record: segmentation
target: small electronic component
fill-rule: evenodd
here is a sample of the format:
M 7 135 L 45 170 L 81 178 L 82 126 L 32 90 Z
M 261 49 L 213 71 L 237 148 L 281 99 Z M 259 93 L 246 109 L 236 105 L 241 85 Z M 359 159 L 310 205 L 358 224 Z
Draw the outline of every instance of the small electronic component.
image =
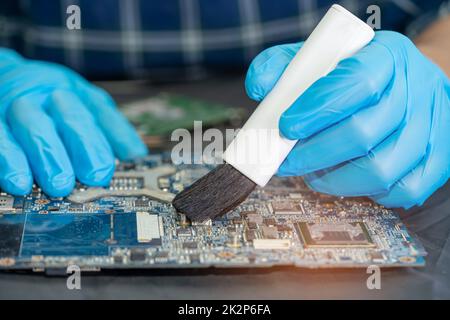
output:
M 192 235 L 192 230 L 188 228 L 179 228 L 178 230 L 177 228 L 176 234 L 180 237 L 188 237 Z
M 263 217 L 259 214 L 255 212 L 253 213 L 248 213 L 246 216 L 247 220 L 248 218 L 249 223 L 258 224 L 262 224 L 263 222 Z
M 278 237 L 278 231 L 276 227 L 266 226 L 262 226 L 262 233 L 264 238 L 269 239 L 277 239 Z
M 299 214 L 303 212 L 303 207 L 302 209 L 301 203 L 288 200 L 289 201 L 275 201 L 271 202 L 271 204 L 272 212 L 276 214 Z
M 136 249 L 131 249 L 130 254 L 130 260 L 134 262 L 141 262 L 146 260 L 146 252 L 144 249 L 134 248 Z
M 154 259 L 156 263 L 164 263 L 168 261 L 169 257 L 169 253 L 166 251 L 157 251 L 153 256 Z
M 196 242 L 184 242 L 183 244 L 183 248 L 186 249 L 197 249 L 198 245 Z
M 141 198 L 136 199 L 134 203 L 135 207 L 139 207 L 146 208 L 149 206 L 149 201 L 150 201 L 149 199 L 145 197 L 141 197 Z
M 245 233 L 245 239 L 250 242 L 252 242 L 255 238 L 256 240 L 256 235 L 254 231 L 252 230 L 247 230 Z
M 373 247 L 374 244 L 368 233 L 367 228 L 363 222 L 342 222 L 338 223 L 326 222 L 327 223 L 319 222 L 313 222 L 309 223 L 305 222 L 298 222 L 296 225 L 298 232 L 306 247 Z

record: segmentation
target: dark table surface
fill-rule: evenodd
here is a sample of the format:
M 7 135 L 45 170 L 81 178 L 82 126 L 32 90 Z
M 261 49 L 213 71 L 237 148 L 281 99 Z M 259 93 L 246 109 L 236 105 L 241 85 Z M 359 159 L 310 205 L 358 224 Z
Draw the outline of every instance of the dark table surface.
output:
M 107 299 L 111 298 L 134 299 L 290 299 L 332 299 L 355 298 L 382 299 L 450 298 L 450 182 L 434 194 L 422 207 L 399 212 L 409 229 L 419 237 L 428 252 L 427 265 L 423 268 L 397 268 L 381 269 L 381 290 L 368 290 L 366 284 L 368 276 L 365 269 L 336 269 L 310 270 L 291 268 L 251 269 L 160 270 L 88 273 L 82 273 L 81 290 L 67 290 L 65 277 L 50 277 L 42 274 L 24 273 L 0 273 L 0 298 L 68 299 L 76 298 L 89 299 Z M 100 84 L 112 92 L 119 102 L 163 91 L 178 93 L 235 106 L 240 106 L 250 111 L 256 104 L 246 98 L 241 77 L 228 77 L 221 79 L 165 85 L 151 85 L 142 81 L 107 83 Z

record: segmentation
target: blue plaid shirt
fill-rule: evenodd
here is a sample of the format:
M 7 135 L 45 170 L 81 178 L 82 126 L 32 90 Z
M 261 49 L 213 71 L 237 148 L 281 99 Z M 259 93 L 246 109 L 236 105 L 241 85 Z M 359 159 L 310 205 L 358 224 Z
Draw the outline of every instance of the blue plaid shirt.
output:
M 195 75 L 205 70 L 227 70 L 246 66 L 257 53 L 266 47 L 284 42 L 298 41 L 305 38 L 334 1 L 318 0 L 132 0 L 0 0 L 0 46 L 14 48 L 27 57 L 52 61 L 64 64 L 87 76 L 98 78 L 115 77 L 171 77 L 183 74 Z M 405 27 L 420 16 L 433 16 L 446 1 L 440 0 L 397 0 L 383 1 L 347 0 L 338 2 L 365 20 L 368 16 L 366 10 L 369 4 L 378 4 L 381 9 L 381 28 L 405 32 Z M 66 28 L 67 6 L 77 4 L 81 10 L 81 30 L 70 30 Z

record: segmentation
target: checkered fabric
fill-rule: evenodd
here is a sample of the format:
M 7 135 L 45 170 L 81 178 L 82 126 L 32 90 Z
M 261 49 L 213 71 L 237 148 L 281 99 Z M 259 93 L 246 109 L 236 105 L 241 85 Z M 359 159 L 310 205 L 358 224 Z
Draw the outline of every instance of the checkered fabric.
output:
M 280 43 L 298 41 L 305 38 L 334 1 L 318 0 L 20 0 L 0 0 L 0 46 L 13 48 L 30 58 L 53 61 L 64 64 L 87 76 L 98 78 L 125 77 L 166 77 L 172 78 L 187 74 L 194 76 L 208 70 L 226 71 L 236 68 L 245 68 L 254 56 L 264 48 Z M 447 1 L 437 0 L 397 0 L 383 1 L 347 0 L 338 2 L 363 19 L 367 19 L 366 9 L 372 3 L 381 7 L 381 28 L 402 31 L 410 22 L 425 14 L 435 13 Z M 66 26 L 67 7 L 74 4 L 81 8 L 81 30 L 68 30 Z

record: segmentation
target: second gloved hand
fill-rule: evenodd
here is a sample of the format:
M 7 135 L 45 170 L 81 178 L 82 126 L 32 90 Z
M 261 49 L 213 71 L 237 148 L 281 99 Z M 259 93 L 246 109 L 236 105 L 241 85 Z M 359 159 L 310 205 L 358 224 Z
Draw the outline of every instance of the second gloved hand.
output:
M 75 185 L 75 178 L 86 185 L 97 186 L 107 185 L 113 175 L 115 156 L 123 161 L 147 154 L 147 150 L 134 129 L 117 109 L 111 97 L 104 91 L 92 85 L 76 73 L 60 65 L 24 59 L 13 51 L 0 48 L 0 187 L 3 191 L 16 195 L 23 195 L 30 192 L 34 178 L 44 192 L 53 197 L 65 196 L 69 194 Z
M 445 74 L 422 54 L 409 39 L 395 32 L 377 32 L 372 42 L 353 56 L 340 62 L 335 70 L 318 80 L 283 113 L 279 122 L 279 129 L 285 137 L 299 141 L 279 169 L 278 175 L 303 175 L 309 186 L 317 191 L 342 196 L 369 196 L 377 202 L 390 207 L 409 207 L 422 204 L 431 194 L 448 180 L 450 172 L 450 83 Z M 246 82 L 247 92 L 252 99 L 261 100 L 273 87 L 301 44 L 272 47 L 257 56 L 248 70 Z

